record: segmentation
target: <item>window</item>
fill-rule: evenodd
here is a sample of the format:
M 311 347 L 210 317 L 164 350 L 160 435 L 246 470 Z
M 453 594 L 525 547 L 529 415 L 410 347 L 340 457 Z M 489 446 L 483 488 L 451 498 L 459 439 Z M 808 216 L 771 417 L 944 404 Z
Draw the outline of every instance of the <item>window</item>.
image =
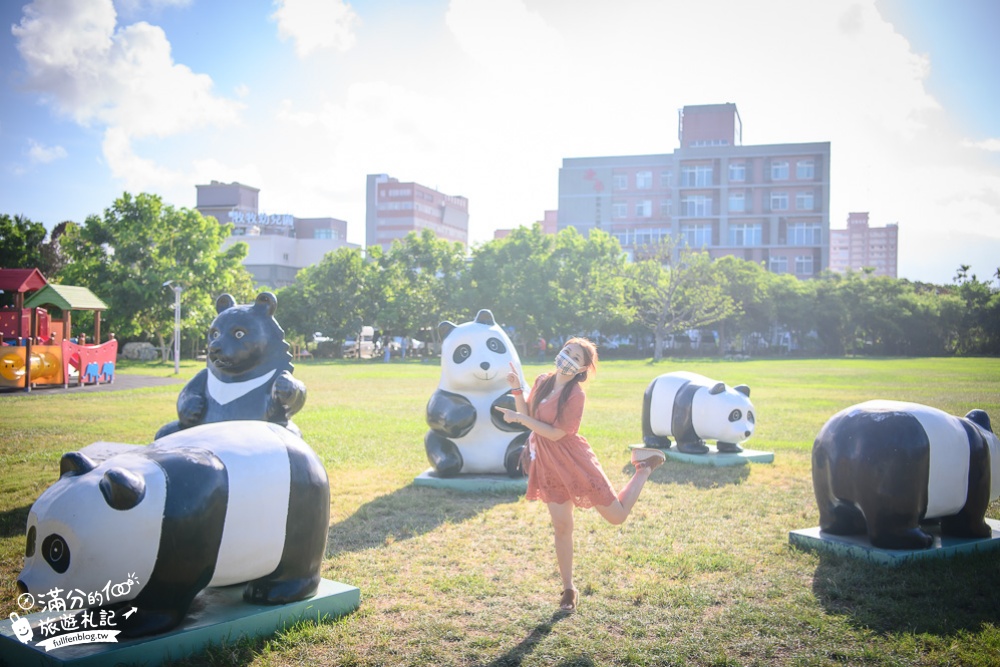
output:
M 729 212 L 734 213 L 745 212 L 745 193 L 741 192 L 730 192 L 728 206 Z
M 649 200 L 645 200 L 636 203 L 635 213 L 636 217 L 647 217 L 647 218 L 652 216 L 652 202 Z
M 788 226 L 788 244 L 801 246 L 808 245 L 818 245 L 821 243 L 822 227 L 821 223 L 790 223 Z
M 800 192 L 796 194 L 796 210 L 809 211 L 814 210 L 814 194 L 811 190 L 807 192 Z
M 789 177 L 789 163 L 786 161 L 773 161 L 771 164 L 771 180 L 787 180 Z
M 659 244 L 665 239 L 669 237 L 669 230 L 661 228 L 651 228 L 649 229 L 635 229 L 633 232 L 633 242 L 635 246 L 639 246 Z
M 614 190 L 622 190 L 627 189 L 628 185 L 628 178 L 626 174 L 615 174 L 613 178 L 614 180 Z
M 784 192 L 772 192 L 770 196 L 770 207 L 772 211 L 779 211 L 788 210 L 788 194 Z
M 672 171 L 669 170 L 660 172 L 660 188 L 667 188 L 672 187 Z
M 746 180 L 746 162 L 729 163 L 729 181 L 742 182 Z
M 314 230 L 313 239 L 334 239 L 335 237 L 333 229 L 325 228 L 319 228 Z
M 762 224 L 740 224 L 730 225 L 729 230 L 729 244 L 736 246 L 758 246 L 762 245 Z
M 806 255 L 804 256 L 797 256 L 795 259 L 795 271 L 796 275 L 813 275 L 813 255 Z
M 627 203 L 623 202 L 614 202 L 612 205 L 612 214 L 614 218 L 626 218 L 628 215 L 628 208 Z
M 712 245 L 712 224 L 687 224 L 680 226 L 680 240 L 682 244 L 692 248 L 700 248 Z
M 811 160 L 799 160 L 796 164 L 796 178 L 802 180 L 809 180 L 814 179 L 815 170 L 814 161 L 810 159 Z
M 652 171 L 636 172 L 636 189 L 652 189 Z
M 788 272 L 788 259 L 784 256 L 778 257 L 772 256 L 769 260 L 769 269 L 772 273 L 781 274 Z
M 681 185 L 685 187 L 707 187 L 713 185 L 712 168 L 710 165 L 696 165 L 690 166 L 682 167 L 682 178 Z
M 672 199 L 665 199 L 660 201 L 660 217 L 669 217 L 673 214 L 672 207 Z
M 693 195 L 691 196 L 683 197 L 681 201 L 681 209 L 682 215 L 693 217 L 703 217 L 712 215 L 712 201 L 710 197 L 703 195 Z

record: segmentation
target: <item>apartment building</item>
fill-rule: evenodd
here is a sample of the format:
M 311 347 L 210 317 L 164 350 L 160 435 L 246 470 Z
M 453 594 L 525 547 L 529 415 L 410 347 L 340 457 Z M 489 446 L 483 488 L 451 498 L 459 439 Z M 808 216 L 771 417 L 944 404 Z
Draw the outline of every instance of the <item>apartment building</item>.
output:
M 447 195 L 429 187 L 413 182 L 402 182 L 386 174 L 369 174 L 366 181 L 366 247 L 380 246 L 384 251 L 389 249 L 393 241 L 402 239 L 410 232 L 420 233 L 427 228 L 437 237 L 452 242 L 457 241 L 467 248 L 469 244 L 468 226 L 469 218 L 468 200 L 461 196 Z
M 644 155 L 565 158 L 559 173 L 558 228 L 573 226 L 585 234 L 596 228 L 614 235 L 633 258 L 668 238 L 678 245 L 707 251 L 713 258 L 729 255 L 764 264 L 770 271 L 808 278 L 816 276 L 829 265 L 830 142 L 751 145 L 742 144 L 742 122 L 735 103 L 687 106 L 677 112 L 679 148 L 670 153 Z
M 852 270 L 858 272 L 868 268 L 872 269 L 874 275 L 896 278 L 898 258 L 898 224 L 891 223 L 883 227 L 870 227 L 868 212 L 850 212 L 848 216 L 846 229 L 830 229 L 830 269 L 842 273 Z
M 225 242 L 224 248 L 238 241 L 248 243 L 249 252 L 243 263 L 254 278 L 257 287 L 279 288 L 292 284 L 299 270 L 319 262 L 325 254 L 344 246 L 359 247 L 347 242 L 347 221 L 331 218 L 301 218 L 285 213 L 277 214 L 261 212 L 258 205 L 259 189 L 236 182 L 222 183 L 213 180 L 208 185 L 196 185 L 197 195 L 196 209 L 203 215 L 213 217 L 221 223 L 233 223 L 233 235 Z

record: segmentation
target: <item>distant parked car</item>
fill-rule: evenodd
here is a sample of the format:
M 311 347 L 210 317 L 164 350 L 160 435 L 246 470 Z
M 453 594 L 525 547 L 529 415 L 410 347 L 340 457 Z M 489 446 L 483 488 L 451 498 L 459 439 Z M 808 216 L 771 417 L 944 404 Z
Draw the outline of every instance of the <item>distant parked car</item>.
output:
M 345 358 L 360 358 L 365 359 L 372 358 L 375 352 L 374 337 L 374 328 L 371 326 L 363 326 L 358 336 L 345 340 L 342 349 L 342 356 Z

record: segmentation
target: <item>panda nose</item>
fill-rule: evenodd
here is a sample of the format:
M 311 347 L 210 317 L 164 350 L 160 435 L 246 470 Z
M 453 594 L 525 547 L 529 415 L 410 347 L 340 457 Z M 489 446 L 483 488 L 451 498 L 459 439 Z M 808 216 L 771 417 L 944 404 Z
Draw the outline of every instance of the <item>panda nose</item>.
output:
M 750 437 L 752 435 L 752 431 L 748 430 L 744 432 L 746 437 Z
M 485 371 L 489 369 L 490 367 L 490 363 L 485 361 L 480 364 L 481 369 Z

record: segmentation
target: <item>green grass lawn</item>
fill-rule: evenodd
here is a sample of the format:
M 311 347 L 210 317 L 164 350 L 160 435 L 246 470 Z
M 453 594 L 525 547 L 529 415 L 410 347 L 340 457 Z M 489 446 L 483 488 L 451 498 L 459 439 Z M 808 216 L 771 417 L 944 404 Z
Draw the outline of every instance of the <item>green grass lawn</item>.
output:
M 732 384 L 749 384 L 757 415 L 757 431 L 746 446 L 775 452 L 775 463 L 715 469 L 669 461 L 654 473 L 628 522 L 612 527 L 591 510 L 576 513 L 576 581 L 581 590 L 580 611 L 567 617 L 555 613 L 560 591 L 546 507 L 514 494 L 466 494 L 411 485 L 414 477 L 428 467 L 423 450 L 424 406 L 439 382 L 437 363 L 302 362 L 295 369 L 309 390 L 306 406 L 294 419 L 328 468 L 331 486 L 331 522 L 324 576 L 359 587 L 363 598 L 359 610 L 333 622 L 300 625 L 268 640 L 238 641 L 181 664 L 252 665 L 1000 665 L 1000 553 L 887 568 L 790 547 L 787 533 L 819 523 L 809 469 L 813 438 L 828 417 L 846 406 L 873 398 L 916 401 L 960 415 L 980 407 L 1000 421 L 1000 359 L 856 359 L 720 361 L 687 360 L 659 362 L 608 361 L 589 384 L 587 409 L 582 428 L 617 489 L 629 478 L 628 445 L 641 441 L 641 396 L 653 376 L 686 369 Z M 48 395 L 43 391 L 0 395 L 0 612 L 16 611 L 14 588 L 24 546 L 24 527 L 30 503 L 57 477 L 59 455 L 95 441 L 147 443 L 161 424 L 174 418 L 179 385 L 128 391 Z M 117 372 L 171 376 L 173 366 L 132 364 Z M 181 374 L 188 378 L 204 365 L 187 362 Z M 528 381 L 548 366 L 527 364 Z M 1000 503 L 994 501 L 987 516 L 1000 520 Z

